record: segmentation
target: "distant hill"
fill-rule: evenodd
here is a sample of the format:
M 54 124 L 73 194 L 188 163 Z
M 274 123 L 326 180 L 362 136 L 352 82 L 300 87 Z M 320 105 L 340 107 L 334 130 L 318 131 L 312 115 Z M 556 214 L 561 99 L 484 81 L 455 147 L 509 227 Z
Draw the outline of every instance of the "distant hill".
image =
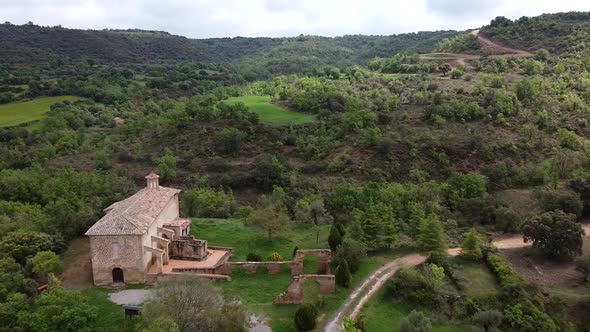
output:
M 32 25 L 24 25 L 20 26 L 4 24 L 0 26 L 0 63 L 26 64 L 49 63 L 53 61 L 74 62 L 84 61 L 88 59 L 103 63 L 151 63 L 174 62 L 188 60 L 198 60 L 204 58 L 197 45 L 189 39 L 160 32 L 156 32 L 133 30 L 126 31 L 118 30 L 84 30 L 68 29 L 57 27 L 43 27 Z
M 308 61 L 338 66 L 353 63 L 363 63 L 375 56 L 388 56 L 402 52 L 429 52 L 442 39 L 455 36 L 458 32 L 452 31 L 424 32 L 385 36 L 370 36 L 356 35 L 332 38 L 311 36 L 304 36 L 289 38 L 249 38 L 241 37 L 231 38 L 191 39 L 159 31 L 127 30 L 84 30 L 26 25 L 0 24 L 0 62 L 10 64 L 40 64 L 58 61 L 69 63 L 92 60 L 98 63 L 142 64 L 171 63 L 186 61 L 198 61 L 210 63 L 232 62 L 238 60 L 259 58 L 263 61 L 277 61 L 279 67 L 283 67 L 284 62 L 294 62 Z
M 590 12 L 568 12 L 566 13 L 546 14 L 535 17 L 523 17 L 514 21 L 500 16 L 491 21 L 491 23 L 480 30 L 481 34 L 504 43 L 510 46 L 516 47 L 533 51 L 540 48 L 545 48 L 553 53 L 574 52 L 590 48 Z

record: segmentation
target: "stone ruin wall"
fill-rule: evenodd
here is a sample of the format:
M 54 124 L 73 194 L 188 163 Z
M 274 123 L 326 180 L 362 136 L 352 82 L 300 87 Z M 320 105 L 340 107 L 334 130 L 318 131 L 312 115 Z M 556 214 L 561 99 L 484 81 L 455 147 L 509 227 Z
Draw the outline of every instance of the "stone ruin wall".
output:
M 232 271 L 237 267 L 242 268 L 246 274 L 252 275 L 257 273 L 258 269 L 261 267 L 267 268 L 268 274 L 272 275 L 280 273 L 282 267 L 286 266 L 290 269 L 293 276 L 303 275 L 303 262 L 306 255 L 315 255 L 318 259 L 318 269 L 321 274 L 330 273 L 331 249 L 311 249 L 309 250 L 297 250 L 296 253 L 291 261 L 276 261 L 253 262 L 228 262 L 214 270 L 216 274 L 231 275 Z
M 303 301 L 303 292 L 305 281 L 312 280 L 318 282 L 319 286 L 319 294 L 330 294 L 334 293 L 336 288 L 335 283 L 335 275 L 301 275 L 299 276 L 295 276 L 285 292 L 278 295 L 272 304 L 301 304 Z

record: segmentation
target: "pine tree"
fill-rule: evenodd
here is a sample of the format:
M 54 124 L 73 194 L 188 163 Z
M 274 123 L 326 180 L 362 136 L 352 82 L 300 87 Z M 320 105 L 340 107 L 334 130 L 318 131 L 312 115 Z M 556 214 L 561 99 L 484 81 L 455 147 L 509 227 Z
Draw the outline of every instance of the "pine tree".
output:
M 461 241 L 462 255 L 470 259 L 477 260 L 481 259 L 483 255 L 481 247 L 482 243 L 481 237 L 477 231 L 473 228 L 468 232 L 466 233 L 462 242 Z
M 347 288 L 351 286 L 352 281 L 352 277 L 348 264 L 346 260 L 342 260 L 339 265 L 336 269 L 335 274 L 336 283 L 341 286 Z
M 334 253 L 336 251 L 337 247 L 341 244 L 342 240 L 342 236 L 340 232 L 336 226 L 332 225 L 328 239 L 328 243 L 330 248 Z
M 421 251 L 429 254 L 436 258 L 442 258 L 446 256 L 448 247 L 446 237 L 444 233 L 442 225 L 439 219 L 435 215 L 430 215 L 421 221 L 420 232 L 418 238 L 418 244 Z

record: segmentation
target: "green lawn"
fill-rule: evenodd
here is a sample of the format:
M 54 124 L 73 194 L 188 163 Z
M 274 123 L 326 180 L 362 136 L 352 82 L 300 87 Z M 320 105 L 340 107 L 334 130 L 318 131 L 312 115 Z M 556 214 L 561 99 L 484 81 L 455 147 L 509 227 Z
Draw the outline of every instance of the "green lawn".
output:
M 411 312 L 412 308 L 395 303 L 386 296 L 384 289 L 382 289 L 369 300 L 361 312 L 364 318 L 366 332 L 395 331 L 399 331 L 401 320 L 407 316 Z M 440 324 L 432 323 L 432 332 L 448 332 L 473 331 L 469 325 L 452 323 L 444 324 Z
M 245 104 L 252 112 L 259 114 L 259 118 L 262 123 L 281 124 L 297 124 L 308 123 L 314 121 L 315 117 L 311 115 L 303 113 L 291 111 L 285 108 L 272 104 L 270 96 L 243 96 L 226 99 L 226 103 L 233 104 L 241 102 Z
M 495 294 L 499 291 L 498 286 L 492 274 L 483 263 L 474 262 L 463 259 L 460 257 L 454 257 L 449 259 L 454 273 L 461 280 L 461 284 L 464 288 L 461 290 L 456 289 L 447 278 L 441 291 L 446 294 L 455 294 L 472 297 L 485 296 Z M 385 294 L 385 290 L 383 289 L 373 296 L 362 310 L 367 332 L 378 331 L 398 331 L 402 319 L 410 313 L 413 308 L 396 302 Z M 451 322 L 447 323 L 433 323 L 433 332 L 462 331 L 473 331 L 473 328 L 468 323 L 460 322 Z M 429 316 L 428 310 L 423 310 Z
M 79 99 L 78 97 L 70 96 L 60 96 L 56 97 L 47 97 L 35 99 L 30 101 L 13 103 L 0 105 L 0 127 L 4 127 L 13 126 L 41 119 L 49 109 L 51 105 L 60 102 L 67 100 L 72 101 Z
M 454 266 L 453 271 L 456 277 L 459 278 L 464 289 L 460 291 L 450 284 L 449 280 L 447 279 L 443 287 L 443 291 L 454 293 L 460 293 L 461 295 L 476 296 L 483 296 L 497 293 L 499 288 L 494 276 L 484 264 L 480 262 L 474 262 L 457 257 L 450 258 L 450 263 Z
M 291 229 L 281 234 L 274 237 L 273 241 L 269 241 L 266 233 L 246 226 L 240 220 L 210 219 L 194 219 L 191 225 L 191 233 L 195 238 L 208 240 L 208 245 L 233 247 L 232 261 L 245 261 L 248 253 L 256 253 L 266 258 L 273 252 L 278 252 L 285 260 L 289 260 L 292 255 L 294 247 L 297 246 L 301 249 L 307 249 L 328 248 L 327 239 L 331 225 L 323 225 L 319 227 L 320 233 L 319 242 L 316 243 L 316 229 L 310 225 L 300 224 L 294 224 Z
M 111 289 L 94 287 L 91 287 L 81 290 L 83 297 L 97 309 L 97 318 L 89 327 L 90 331 L 117 332 L 129 332 L 138 331 L 139 329 L 140 318 L 136 317 L 132 318 L 126 318 L 122 306 L 114 303 L 109 299 L 109 293 L 114 291 Z
M 297 246 L 301 249 L 326 248 L 330 225 L 325 225 L 320 228 L 320 241 L 316 244 L 316 232 L 312 226 L 297 224 L 292 229 L 277 237 L 270 243 L 267 238 L 265 233 L 245 226 L 240 220 L 194 219 L 191 225 L 191 233 L 197 238 L 208 240 L 209 245 L 229 246 L 234 248 L 233 261 L 244 261 L 248 252 L 254 252 L 266 257 L 272 252 L 277 251 L 286 259 L 290 259 L 294 247 Z M 290 272 L 287 268 L 277 275 L 269 275 L 261 268 L 257 275 L 247 275 L 238 271 L 232 275 L 232 281 L 224 283 L 216 283 L 221 289 L 239 297 L 250 311 L 266 317 L 274 331 L 294 331 L 293 316 L 298 306 L 294 305 L 276 305 L 272 304 L 277 295 L 285 291 L 292 279 Z M 349 289 L 338 287 L 336 293 L 323 296 L 324 306 L 320 309 L 321 313 L 318 325 L 325 324 L 328 317 L 340 306 L 350 293 L 353 288 Z M 364 261 L 359 270 L 353 276 L 353 287 L 357 285 L 371 272 L 378 268 L 380 264 L 377 258 L 369 258 Z M 317 301 L 317 286 L 312 282 L 307 282 L 304 289 L 305 301 Z M 306 257 L 304 264 L 305 273 L 316 273 L 317 267 L 314 257 Z

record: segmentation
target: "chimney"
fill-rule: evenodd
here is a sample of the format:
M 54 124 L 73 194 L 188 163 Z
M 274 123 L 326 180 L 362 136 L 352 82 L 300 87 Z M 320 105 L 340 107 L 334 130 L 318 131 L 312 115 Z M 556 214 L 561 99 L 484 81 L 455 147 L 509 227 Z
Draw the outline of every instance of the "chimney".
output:
M 150 189 L 158 189 L 159 187 L 159 175 L 158 175 L 153 172 L 152 172 L 145 177 L 147 181 L 147 188 Z

